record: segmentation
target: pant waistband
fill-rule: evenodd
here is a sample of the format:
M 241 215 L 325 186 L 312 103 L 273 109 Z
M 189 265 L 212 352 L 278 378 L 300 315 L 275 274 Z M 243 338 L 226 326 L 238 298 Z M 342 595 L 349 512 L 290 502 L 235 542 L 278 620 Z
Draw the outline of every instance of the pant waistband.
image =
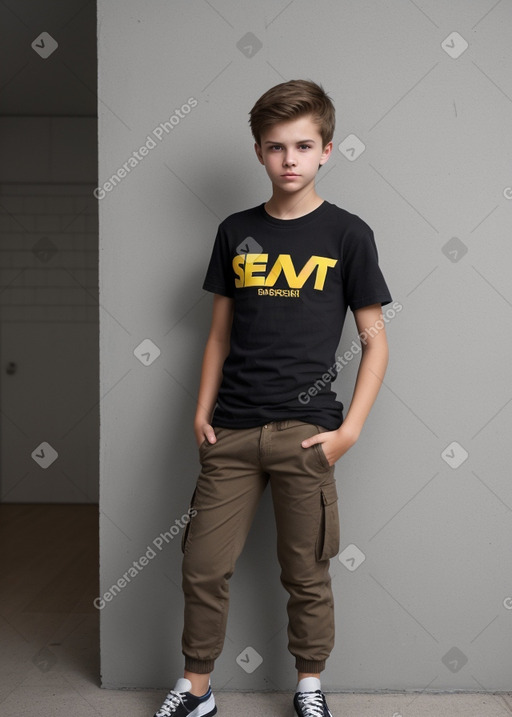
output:
M 262 427 L 271 430 L 284 430 L 296 426 L 305 425 L 307 422 L 295 419 L 284 419 L 286 420 L 270 421 L 268 422 Z

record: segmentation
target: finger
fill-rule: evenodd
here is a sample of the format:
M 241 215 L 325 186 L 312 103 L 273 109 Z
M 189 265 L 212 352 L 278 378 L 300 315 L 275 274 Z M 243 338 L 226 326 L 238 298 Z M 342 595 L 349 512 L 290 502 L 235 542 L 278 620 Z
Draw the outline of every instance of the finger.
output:
M 307 448 L 312 446 L 317 443 L 321 442 L 321 440 L 320 436 L 313 436 L 309 438 L 302 441 L 301 445 L 303 446 L 301 447 Z
M 214 430 L 212 426 L 208 425 L 207 425 L 204 430 L 204 434 L 209 443 L 215 443 L 217 439 Z

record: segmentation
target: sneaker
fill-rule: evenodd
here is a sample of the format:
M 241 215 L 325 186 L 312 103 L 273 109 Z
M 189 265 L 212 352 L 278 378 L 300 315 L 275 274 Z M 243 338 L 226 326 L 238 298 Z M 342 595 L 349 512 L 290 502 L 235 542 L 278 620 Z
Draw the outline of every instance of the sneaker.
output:
M 217 713 L 217 709 L 210 684 L 206 694 L 201 697 L 198 697 L 190 693 L 192 685 L 188 679 L 184 678 L 180 678 L 176 683 L 174 689 L 169 692 L 160 709 L 155 713 L 154 717 L 211 717 Z
M 301 680 L 295 693 L 293 703 L 298 717 L 333 717 L 327 705 L 325 696 L 319 687 L 319 680 L 316 678 L 308 677 Z

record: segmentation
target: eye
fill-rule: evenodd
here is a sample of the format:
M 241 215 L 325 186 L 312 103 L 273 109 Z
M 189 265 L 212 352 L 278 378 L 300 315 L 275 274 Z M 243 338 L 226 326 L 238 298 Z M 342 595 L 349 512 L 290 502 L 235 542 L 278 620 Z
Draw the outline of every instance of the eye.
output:
M 299 145 L 299 148 L 302 149 L 306 150 L 311 148 L 311 146 L 307 144 L 303 144 Z
M 279 145 L 272 145 L 269 147 L 271 151 L 277 150 L 277 151 L 281 149 L 281 146 Z

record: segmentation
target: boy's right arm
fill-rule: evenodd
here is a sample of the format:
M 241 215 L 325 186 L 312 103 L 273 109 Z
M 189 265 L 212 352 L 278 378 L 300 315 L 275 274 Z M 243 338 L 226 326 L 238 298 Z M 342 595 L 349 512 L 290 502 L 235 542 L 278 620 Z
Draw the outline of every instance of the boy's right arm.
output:
M 222 378 L 222 369 L 224 361 L 229 352 L 230 338 L 234 305 L 233 299 L 216 293 L 213 300 L 212 321 L 203 357 L 198 399 L 194 423 L 194 431 L 198 446 L 206 439 L 211 443 L 215 443 L 216 439 L 214 431 L 210 423 Z

